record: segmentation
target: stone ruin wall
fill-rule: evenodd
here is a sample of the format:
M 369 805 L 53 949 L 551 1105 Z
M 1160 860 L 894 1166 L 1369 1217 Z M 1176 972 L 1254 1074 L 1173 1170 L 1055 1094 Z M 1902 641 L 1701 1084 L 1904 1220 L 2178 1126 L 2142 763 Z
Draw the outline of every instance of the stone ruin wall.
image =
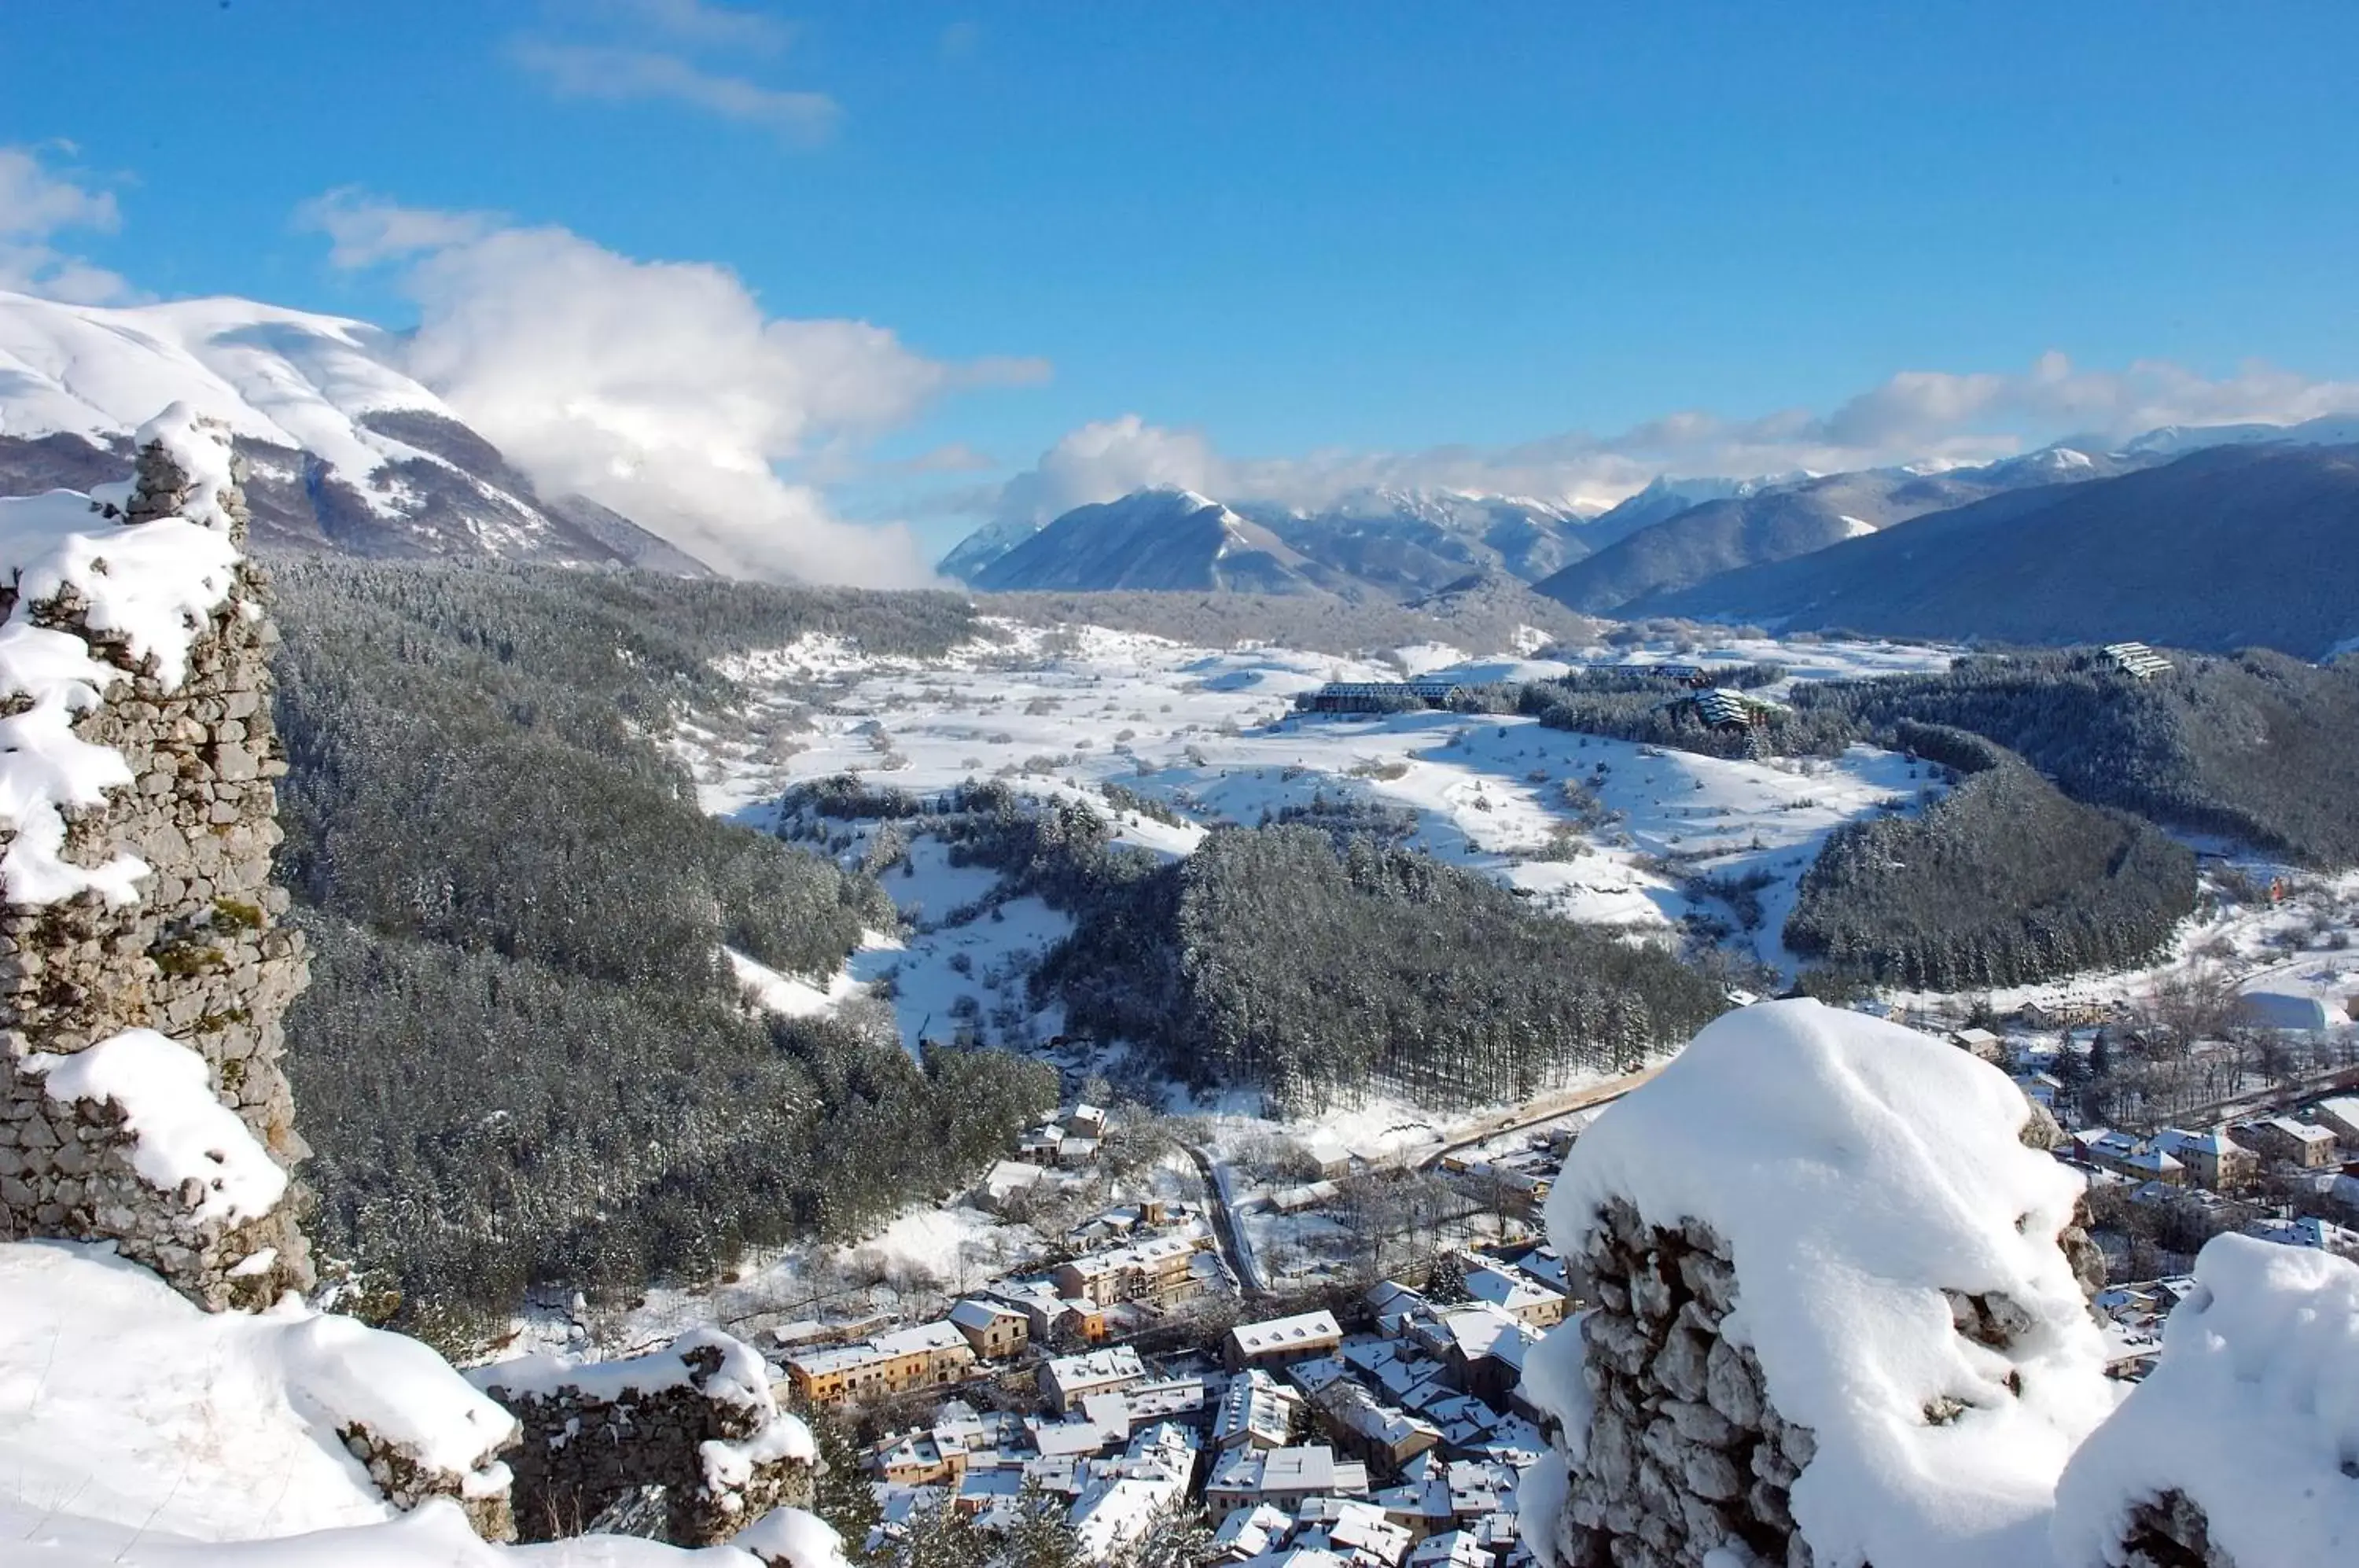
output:
M 1582 1373 L 1593 1407 L 1584 1460 L 1571 1466 L 1568 1499 L 1555 1533 L 1556 1560 L 1567 1568 L 1703 1568 L 1706 1553 L 1740 1543 L 1763 1568 L 1812 1568 L 1814 1553 L 1790 1515 L 1790 1488 L 1816 1454 L 1815 1433 L 1780 1416 L 1752 1350 L 1727 1341 L 1720 1328 L 1742 1291 L 1726 1243 L 1692 1219 L 1670 1228 L 1650 1224 L 1630 1204 L 1617 1199 L 1599 1215 L 1581 1260 L 1592 1278 L 1595 1309 L 1576 1322 L 1584 1339 Z M 1955 1332 L 2002 1350 L 2034 1327 L 2030 1315 L 2004 1296 L 1948 1292 Z M 2059 1238 L 2087 1291 L 2103 1284 L 2103 1258 L 2080 1225 Z M 2188 1557 L 2153 1556 L 2152 1568 L 2234 1568 L 2201 1554 Z M 1930 1423 L 1954 1419 L 1960 1408 L 1926 1410 Z
M 31 608 L 34 622 L 83 638 L 94 658 L 123 671 L 97 708 L 74 722 L 75 734 L 121 753 L 136 778 L 98 809 L 67 811 L 66 857 L 92 865 L 125 851 L 148 862 L 137 901 L 111 908 L 93 891 L 49 905 L 0 905 L 0 1238 L 110 1239 L 204 1308 L 261 1305 L 312 1283 L 307 1247 L 289 1201 L 269 1214 L 230 1225 L 196 1218 L 193 1193 L 158 1192 L 131 1169 L 120 1110 L 113 1102 L 58 1103 L 19 1062 L 27 1053 L 75 1053 L 127 1029 L 152 1028 L 201 1054 L 216 1090 L 282 1168 L 305 1156 L 282 1063 L 282 1015 L 309 977 L 299 933 L 278 928 L 288 897 L 268 882 L 277 843 L 275 780 L 287 770 L 273 725 L 268 658 L 277 635 L 266 615 L 267 573 L 242 561 L 230 593 L 191 648 L 185 680 L 168 691 L 113 637 L 90 630 L 73 590 Z M 140 452 L 135 489 L 121 520 L 127 527 L 179 513 L 192 481 L 160 442 Z M 221 497 L 242 552 L 246 517 L 234 489 Z M 0 585 L 0 615 L 15 608 L 15 589 Z
M 527 1541 L 545 1541 L 580 1533 L 619 1505 L 625 1510 L 660 1487 L 661 1536 L 678 1546 L 700 1546 L 722 1543 L 777 1507 L 809 1508 L 814 1489 L 815 1464 L 789 1457 L 757 1458 L 745 1465 L 712 1463 L 714 1448 L 728 1444 L 755 1450 L 777 1416 L 775 1409 L 726 1397 L 708 1385 L 723 1366 L 723 1350 L 709 1343 L 654 1354 L 679 1357 L 688 1376 L 653 1388 L 621 1389 L 607 1398 L 571 1386 L 518 1392 L 499 1384 L 496 1367 L 475 1376 L 486 1393 L 519 1421 L 522 1441 L 504 1454 L 514 1475 L 513 1504 L 517 1537 Z
M 1698 1224 L 1669 1229 L 1648 1225 L 1629 1203 L 1617 1202 L 1601 1215 L 1583 1257 L 1598 1305 L 1577 1323 L 1585 1339 L 1582 1373 L 1593 1402 L 1585 1460 L 1572 1468 L 1569 1498 L 1557 1532 L 1557 1560 L 1571 1568 L 1701 1568 L 1704 1553 L 1740 1540 L 1768 1568 L 1808 1568 L 1813 1560 L 1788 1509 L 1788 1490 L 1816 1452 L 1811 1431 L 1785 1421 L 1774 1409 L 1754 1353 L 1723 1338 L 1719 1325 L 1735 1302 L 1738 1286 L 1724 1242 Z
M 29 607 L 34 624 L 73 635 L 121 676 L 71 727 L 82 739 L 119 752 L 134 778 L 98 808 L 66 811 L 65 858 L 84 866 L 135 854 L 150 866 L 136 901 L 112 907 L 94 890 L 49 904 L 0 904 L 0 1242 L 41 1237 L 111 1242 L 207 1311 L 259 1308 L 314 1282 L 293 1191 L 269 1214 L 229 1222 L 200 1216 L 198 1193 L 158 1191 L 136 1171 L 122 1107 L 111 1100 L 54 1100 L 25 1057 L 74 1055 L 129 1029 L 152 1029 L 201 1055 L 213 1090 L 283 1170 L 305 1158 L 283 1063 L 283 1014 L 309 978 L 299 933 L 280 928 L 289 896 L 269 881 L 278 830 L 275 781 L 288 770 L 273 724 L 268 572 L 242 558 L 228 593 L 191 644 L 182 681 L 168 690 L 118 637 L 93 630 L 73 589 Z M 486 1540 L 543 1539 L 577 1530 L 608 1503 L 637 1487 L 664 1486 L 671 1539 L 689 1545 L 721 1541 L 779 1504 L 809 1501 L 812 1466 L 783 1458 L 736 1465 L 716 1485 L 702 1446 L 757 1437 L 768 1415 L 701 1390 L 721 1353 L 707 1349 L 689 1377 L 653 1394 L 608 1403 L 571 1388 L 509 1402 L 525 1433 L 508 1452 L 516 1491 L 485 1489 L 482 1477 L 445 1471 L 357 1422 L 338 1433 L 388 1500 L 405 1510 L 436 1496 L 454 1498 Z M 91 524 L 133 526 L 183 514 L 194 480 L 161 441 L 142 448 L 128 504 Z M 243 558 L 248 515 L 234 487 L 216 496 Z M 0 620 L 16 609 L 15 587 L 0 583 Z M 26 709 L 19 695 L 0 714 Z
M 2173 1489 L 2132 1507 L 2128 1529 L 2119 1545 L 2119 1561 L 2125 1568 L 2237 1568 L 2234 1558 L 2210 1541 L 2210 1522 L 2201 1506 L 2180 1490 Z

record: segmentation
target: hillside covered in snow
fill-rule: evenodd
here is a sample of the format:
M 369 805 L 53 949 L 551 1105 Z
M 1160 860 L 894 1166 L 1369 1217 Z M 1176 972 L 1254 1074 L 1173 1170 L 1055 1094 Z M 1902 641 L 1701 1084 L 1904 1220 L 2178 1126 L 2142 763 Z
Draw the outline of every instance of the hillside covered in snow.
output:
M 545 495 L 431 391 L 398 369 L 397 341 L 372 324 L 226 298 L 106 309 L 0 292 L 0 495 L 115 482 L 130 471 L 130 434 L 159 408 L 176 402 L 227 426 L 249 468 L 245 485 L 257 546 L 266 550 L 324 550 L 376 557 L 487 557 L 571 563 L 622 563 L 670 572 L 701 572 L 700 564 L 625 518 L 578 495 Z

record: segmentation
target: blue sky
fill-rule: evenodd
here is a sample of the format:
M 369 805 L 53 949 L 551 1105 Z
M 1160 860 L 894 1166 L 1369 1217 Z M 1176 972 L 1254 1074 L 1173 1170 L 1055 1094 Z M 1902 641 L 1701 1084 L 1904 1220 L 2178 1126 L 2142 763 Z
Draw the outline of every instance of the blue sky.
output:
M 336 190 L 375 212 L 495 214 L 629 258 L 719 263 L 777 319 L 867 321 L 948 374 L 880 402 L 865 385 L 765 439 L 765 455 L 845 515 L 909 517 L 930 549 L 1003 504 L 995 487 L 1079 429 L 1135 414 L 1054 482 L 1016 487 L 1037 508 L 1134 478 L 1195 475 L 1310 499 L 1351 479 L 1502 479 L 1606 495 L 1646 468 L 1926 449 L 1963 455 L 2147 417 L 2298 416 L 2359 373 L 2359 6 L 2337 4 L 1834 5 L 799 5 L 732 10 L 690 0 L 338 5 L 281 0 L 114 0 L 0 7 L 0 145 L 34 148 L 51 177 L 114 199 L 115 230 L 60 228 L 40 241 L 158 298 L 223 291 L 405 325 L 455 304 L 419 282 L 430 245 L 339 267 L 306 205 Z M 1646 427 L 1680 409 L 1716 416 L 1707 441 Z

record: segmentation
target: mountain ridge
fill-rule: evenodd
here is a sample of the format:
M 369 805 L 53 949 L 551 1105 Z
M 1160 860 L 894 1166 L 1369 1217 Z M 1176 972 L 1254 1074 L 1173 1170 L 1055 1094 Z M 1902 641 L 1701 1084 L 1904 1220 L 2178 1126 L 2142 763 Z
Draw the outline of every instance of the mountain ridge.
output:
M 568 564 L 620 564 L 701 575 L 703 564 L 632 521 L 577 495 L 548 496 L 442 399 L 392 364 L 394 335 L 364 321 L 222 297 L 120 308 L 80 306 L 0 291 L 0 495 L 83 488 L 129 474 L 132 431 L 175 401 L 226 424 L 249 470 L 245 487 L 256 548 L 277 551 L 329 550 L 372 557 L 487 556 Z
M 1681 590 L 1632 601 L 1628 613 L 1753 622 L 1789 630 L 1842 628 L 1874 634 L 2044 643 L 2140 640 L 2213 652 L 2257 645 L 2318 659 L 2359 637 L 2359 573 L 2347 545 L 2359 513 L 2359 447 L 2267 441 L 2202 448 L 2168 463 L 2082 484 L 2027 489 L 1924 517 L 1812 554 L 1723 573 Z

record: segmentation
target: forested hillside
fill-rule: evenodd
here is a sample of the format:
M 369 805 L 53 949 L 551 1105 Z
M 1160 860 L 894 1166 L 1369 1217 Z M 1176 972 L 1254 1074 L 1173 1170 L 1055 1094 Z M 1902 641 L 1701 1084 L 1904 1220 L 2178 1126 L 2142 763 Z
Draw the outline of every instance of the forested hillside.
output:
M 1532 912 L 1499 887 L 1425 855 L 1386 846 L 1376 834 L 1291 822 L 1214 831 L 1187 860 L 1123 877 L 1036 976 L 1042 993 L 1065 1000 L 1071 1025 L 1143 1042 L 1160 1052 L 1173 1074 L 1201 1084 L 1256 1084 L 1288 1109 L 1359 1101 L 1374 1089 L 1403 1094 L 1426 1105 L 1456 1105 L 1527 1096 L 1571 1070 L 1614 1070 L 1686 1036 L 1726 1005 L 1712 985 L 1661 950 Z
M 502 1308 L 535 1279 L 625 1291 L 658 1274 L 709 1270 L 745 1244 L 856 1225 L 950 1181 L 992 1154 L 1055 1089 L 1043 1068 L 996 1053 L 938 1053 L 920 1073 L 887 1030 L 844 1023 L 788 1025 L 748 1014 L 720 956 L 724 943 L 791 973 L 829 973 L 891 908 L 871 878 L 698 811 L 684 771 L 655 744 L 685 702 L 721 708 L 734 695 L 712 659 L 825 631 L 879 653 L 937 654 L 976 629 L 964 603 L 946 595 L 878 595 L 517 568 L 374 564 L 323 558 L 281 568 L 278 721 L 288 751 L 281 872 L 314 943 L 314 985 L 289 1017 L 290 1062 L 310 1138 L 323 1241 L 418 1297 Z
M 1949 991 L 2017 985 L 2139 962 L 2155 954 L 2196 900 L 2194 855 L 2161 830 L 2125 812 L 2071 801 L 2015 756 L 1962 731 L 1904 723 L 1897 737 L 1902 745 L 1961 775 L 1957 787 L 1916 818 L 1875 818 L 1836 830 L 1801 882 L 1799 900 L 1783 932 L 1790 949 L 1839 973 L 1912 988 Z
M 2096 649 L 2064 650 L 1963 658 L 1949 672 L 1800 687 L 1792 699 L 1806 729 L 1819 729 L 1831 713 L 1846 716 L 1864 739 L 1908 720 L 1971 730 L 2017 754 L 2078 801 L 2121 807 L 2173 827 L 2223 835 L 2323 868 L 2359 864 L 2359 658 L 2319 667 L 2263 649 L 2224 658 L 2177 653 L 2174 670 L 2145 682 L 2123 675 Z

